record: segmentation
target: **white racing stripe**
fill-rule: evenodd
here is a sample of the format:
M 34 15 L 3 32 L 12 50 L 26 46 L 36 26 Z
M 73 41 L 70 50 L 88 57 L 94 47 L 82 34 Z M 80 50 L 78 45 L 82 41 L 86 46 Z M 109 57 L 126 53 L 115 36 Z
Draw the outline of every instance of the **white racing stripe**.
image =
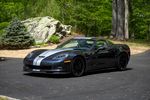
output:
M 33 64 L 33 65 L 38 66 L 40 66 L 41 63 L 43 59 L 44 59 L 56 53 L 58 53 L 62 51 L 65 51 L 63 50 L 50 50 L 46 51 L 42 53 L 34 59 Z M 43 57 L 40 57 L 41 56 Z
M 33 65 L 38 66 L 37 63 L 39 59 L 41 59 L 39 56 L 43 56 L 50 51 L 46 51 L 42 53 L 38 56 L 34 59 L 33 64 Z

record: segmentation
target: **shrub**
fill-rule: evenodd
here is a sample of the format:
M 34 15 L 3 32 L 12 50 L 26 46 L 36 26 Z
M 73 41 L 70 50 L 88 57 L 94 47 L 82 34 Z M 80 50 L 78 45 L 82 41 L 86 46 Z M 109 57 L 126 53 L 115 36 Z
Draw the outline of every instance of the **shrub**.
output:
M 55 35 L 52 35 L 49 40 L 50 42 L 55 44 L 59 43 L 59 38 L 60 40 L 59 36 Z
M 26 30 L 25 26 L 21 23 L 21 21 L 16 18 L 12 20 L 10 24 L 5 30 L 5 34 L 3 34 L 1 38 L 1 42 L 0 42 L 3 48 L 10 49 L 18 49 L 29 48 L 32 44 L 33 46 L 34 40 Z
M 3 48 L 1 38 L 0 36 L 0 49 L 2 49 Z
M 4 29 L 10 24 L 7 22 L 4 22 L 0 23 L 0 38 L 1 36 L 4 32 Z
M 0 30 L 0 38 L 1 36 L 4 32 L 3 30 Z
M 0 30 L 4 29 L 5 28 L 9 25 L 9 22 L 3 22 L 1 23 L 0 24 Z

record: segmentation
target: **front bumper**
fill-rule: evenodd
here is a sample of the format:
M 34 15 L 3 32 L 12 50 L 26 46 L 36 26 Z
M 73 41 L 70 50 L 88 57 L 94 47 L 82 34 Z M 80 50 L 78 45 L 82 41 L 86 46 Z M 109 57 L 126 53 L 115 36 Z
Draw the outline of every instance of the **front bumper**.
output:
M 57 74 L 67 74 L 71 73 L 71 62 L 67 62 L 67 63 L 63 61 L 43 61 L 40 66 L 35 66 L 31 64 L 30 64 L 27 62 L 24 64 L 23 71 L 33 73 L 42 73 Z

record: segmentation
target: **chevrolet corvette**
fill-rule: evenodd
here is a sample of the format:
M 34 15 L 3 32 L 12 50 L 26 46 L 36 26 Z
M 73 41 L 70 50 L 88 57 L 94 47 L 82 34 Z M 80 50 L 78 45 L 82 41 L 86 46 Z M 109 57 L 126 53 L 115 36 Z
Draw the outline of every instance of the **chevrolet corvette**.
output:
M 130 49 L 128 45 L 124 44 L 114 44 L 110 41 L 102 38 L 90 37 L 75 37 L 65 42 L 60 45 L 55 49 L 49 50 L 45 49 L 41 49 L 33 51 L 27 55 L 24 59 L 23 63 L 24 63 L 23 69 L 25 72 L 34 73 L 41 73 L 60 74 L 72 74 L 72 75 L 77 77 L 81 76 L 85 73 L 90 71 L 94 71 L 102 69 L 115 68 L 118 70 L 125 70 L 129 61 L 130 57 Z

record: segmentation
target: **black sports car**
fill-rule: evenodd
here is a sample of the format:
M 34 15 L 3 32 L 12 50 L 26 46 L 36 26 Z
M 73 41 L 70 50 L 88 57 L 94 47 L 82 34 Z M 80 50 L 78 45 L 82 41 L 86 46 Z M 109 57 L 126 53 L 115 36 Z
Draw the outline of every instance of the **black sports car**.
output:
M 52 50 L 48 50 L 42 49 L 33 51 L 26 56 L 24 60 L 24 68 L 23 66 L 24 71 L 29 72 L 47 73 L 56 74 L 66 74 L 71 73 L 75 76 L 80 76 L 84 74 L 84 72 L 102 69 L 107 68 L 116 68 L 120 70 L 125 70 L 127 65 L 130 58 L 130 50 L 128 46 L 124 44 L 114 44 L 111 42 L 107 40 L 99 38 L 91 37 L 77 37 L 72 39 L 71 39 L 58 46 L 57 48 Z

